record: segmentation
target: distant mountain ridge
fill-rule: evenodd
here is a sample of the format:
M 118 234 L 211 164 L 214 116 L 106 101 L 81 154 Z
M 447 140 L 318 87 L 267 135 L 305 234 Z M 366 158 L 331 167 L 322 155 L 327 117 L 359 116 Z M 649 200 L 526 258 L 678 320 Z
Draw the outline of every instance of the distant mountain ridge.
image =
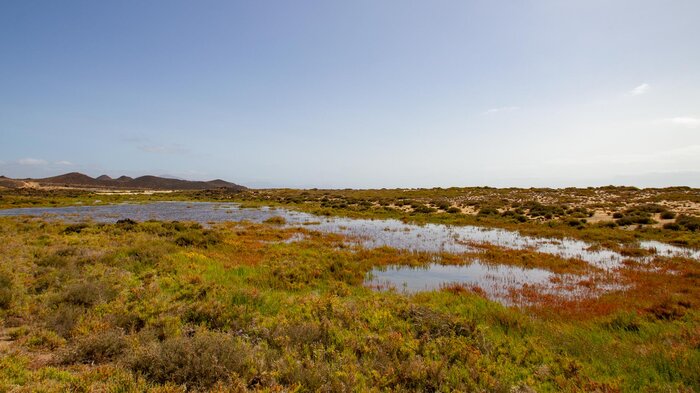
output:
M 157 190 L 199 190 L 224 188 L 236 190 L 241 190 L 246 189 L 246 187 L 219 179 L 208 181 L 192 181 L 147 175 L 135 178 L 124 176 L 114 179 L 106 175 L 102 175 L 96 178 L 77 172 L 73 172 L 52 177 L 37 179 L 11 179 L 0 175 L 0 186 L 11 188 L 18 188 L 27 187 L 31 184 L 38 184 L 42 186 L 57 186 L 87 188 L 132 189 Z

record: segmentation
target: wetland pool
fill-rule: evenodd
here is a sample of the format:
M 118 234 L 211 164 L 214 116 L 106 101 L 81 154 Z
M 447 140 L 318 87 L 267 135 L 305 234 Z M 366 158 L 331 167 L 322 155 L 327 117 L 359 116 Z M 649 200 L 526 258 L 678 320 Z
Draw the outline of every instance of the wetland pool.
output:
M 72 222 L 91 220 L 96 222 L 113 223 L 120 219 L 176 221 L 192 221 L 207 225 L 222 222 L 249 222 L 260 223 L 272 217 L 283 217 L 288 227 L 302 226 L 311 230 L 344 235 L 367 249 L 385 246 L 408 251 L 457 254 L 478 251 L 472 244 L 488 244 L 508 249 L 527 249 L 568 259 L 580 259 L 603 270 L 610 271 L 620 266 L 624 259 L 636 259 L 643 262 L 651 257 L 630 258 L 612 250 L 592 246 L 588 242 L 572 239 L 558 239 L 524 236 L 515 231 L 473 226 L 450 226 L 439 224 L 416 225 L 392 219 L 355 219 L 343 217 L 326 217 L 280 208 L 242 208 L 235 203 L 191 202 L 159 202 L 153 203 L 5 209 L 0 210 L 0 216 L 29 216 Z M 433 264 L 423 269 L 411 269 L 396 267 L 382 270 L 376 269 L 370 273 L 368 280 L 370 286 L 392 287 L 398 290 L 409 292 L 438 289 L 442 286 L 454 283 L 479 286 L 491 297 L 501 298 L 509 288 L 533 285 L 548 286 L 555 274 L 551 272 L 539 269 L 530 269 L 501 265 L 485 265 L 476 260 L 467 265 L 454 266 Z M 658 242 L 648 241 L 640 243 L 640 247 L 653 250 L 659 255 L 677 255 L 700 260 L 700 251 L 683 248 Z

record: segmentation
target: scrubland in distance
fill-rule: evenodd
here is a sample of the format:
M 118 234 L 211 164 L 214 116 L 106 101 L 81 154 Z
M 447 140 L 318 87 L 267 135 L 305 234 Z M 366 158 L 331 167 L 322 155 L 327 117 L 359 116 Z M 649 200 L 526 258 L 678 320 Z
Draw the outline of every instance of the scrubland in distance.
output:
M 363 218 L 392 218 L 414 223 L 438 223 L 450 225 L 471 225 L 511 229 L 526 235 L 549 237 L 569 237 L 602 244 L 614 249 L 622 243 L 629 245 L 642 240 L 656 240 L 679 245 L 700 248 L 700 190 L 686 187 L 655 189 L 639 189 L 631 187 L 601 187 L 597 188 L 535 189 L 472 187 L 467 188 L 401 189 L 385 190 L 305 190 L 281 189 L 236 191 L 214 190 L 148 195 L 104 195 L 78 190 L 12 190 L 0 191 L 0 208 L 42 206 L 59 206 L 75 204 L 97 204 L 128 202 L 137 203 L 162 200 L 197 201 L 220 201 L 241 203 L 243 207 L 276 206 L 303 211 L 323 216 L 343 216 Z

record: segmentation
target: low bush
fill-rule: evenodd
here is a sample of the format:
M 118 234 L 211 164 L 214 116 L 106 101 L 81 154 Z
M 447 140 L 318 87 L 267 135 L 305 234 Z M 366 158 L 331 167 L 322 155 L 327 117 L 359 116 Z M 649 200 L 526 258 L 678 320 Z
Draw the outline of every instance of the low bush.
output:
M 74 363 L 84 364 L 103 363 L 115 359 L 125 351 L 127 344 L 123 334 L 114 330 L 96 333 L 79 339 L 66 351 L 61 356 L 61 363 L 68 364 L 76 364 Z
M 628 212 L 639 211 L 653 214 L 654 213 L 663 213 L 667 211 L 666 207 L 660 205 L 654 204 L 647 204 L 645 205 L 635 206 L 635 207 L 627 210 Z
M 410 322 L 414 329 L 416 337 L 421 337 L 456 336 L 472 337 L 476 330 L 476 326 L 473 321 L 467 320 L 454 315 L 438 312 L 423 306 L 410 306 L 409 308 L 400 312 L 400 317 Z
M 134 272 L 141 272 L 151 268 L 155 267 L 163 256 L 168 253 L 172 245 L 158 242 L 151 242 L 143 244 L 137 244 L 121 253 L 117 257 L 114 262 L 125 267 Z
M 422 204 L 418 204 L 416 205 L 412 205 L 414 213 L 422 213 L 426 214 L 433 213 L 437 211 L 437 209 L 436 209 Z
M 38 259 L 36 260 L 36 264 L 41 267 L 45 267 L 62 268 L 68 265 L 72 261 L 66 256 L 59 253 L 55 253 Z
M 110 316 L 111 323 L 116 327 L 120 329 L 125 332 L 130 333 L 138 332 L 146 326 L 146 320 L 141 316 L 137 313 L 132 311 L 126 311 L 122 310 L 114 313 Z
M 81 233 L 82 230 L 88 227 L 88 224 L 83 223 L 79 223 L 77 224 L 73 224 L 66 226 L 62 232 L 64 234 L 74 234 Z
M 84 281 L 69 285 L 65 290 L 63 294 L 63 302 L 79 306 L 90 307 L 96 304 L 108 301 L 112 299 L 116 295 L 115 291 L 106 284 L 99 282 Z
M 623 226 L 638 224 L 643 225 L 656 223 L 656 221 L 652 219 L 652 214 L 659 213 L 663 216 L 669 214 L 673 215 L 673 213 L 666 210 L 666 208 L 660 205 L 649 204 L 637 206 L 627 209 L 621 213 L 617 212 L 613 214 L 613 218 L 615 218 L 618 225 Z
M 121 219 L 117 221 L 115 225 L 116 227 L 126 231 L 132 231 L 136 229 L 138 225 L 139 224 L 135 221 L 127 218 L 128 219 Z
M 203 331 L 195 333 L 193 337 L 182 336 L 168 339 L 163 342 L 153 342 L 138 349 L 127 361 L 129 368 L 143 375 L 151 381 L 162 383 L 168 382 L 193 388 L 205 389 L 213 386 L 219 382 L 228 383 L 235 382 L 235 375 L 249 378 L 254 371 L 253 348 L 231 335 L 222 333 Z
M 45 326 L 61 336 L 67 338 L 71 336 L 74 328 L 78 323 L 85 312 L 83 307 L 72 304 L 66 304 L 64 303 L 59 305 L 47 315 Z
M 483 207 L 478 211 L 477 216 L 494 216 L 499 215 L 499 213 L 498 209 L 490 207 Z
M 577 219 L 573 218 L 571 219 L 567 219 L 566 222 L 569 226 L 577 228 L 583 228 L 586 223 L 586 220 L 582 219 Z
M 636 224 L 652 224 L 656 222 L 651 218 L 651 213 L 644 210 L 633 209 L 629 209 L 622 213 L 622 217 L 618 218 L 616 221 L 618 225 L 623 226 L 631 225 Z
M 217 244 L 221 242 L 221 238 L 218 233 L 210 230 L 186 230 L 175 237 L 174 242 L 177 245 L 183 247 L 188 247 L 192 246 L 205 248 Z
M 660 214 L 660 218 L 663 219 L 671 219 L 675 218 L 676 214 L 673 212 L 669 211 L 665 211 Z
M 274 216 L 262 221 L 267 224 L 278 225 L 282 225 L 286 224 L 286 220 L 284 217 L 278 216 Z
M 195 301 L 187 307 L 182 316 L 183 322 L 206 327 L 210 329 L 221 329 L 227 327 L 230 323 L 231 317 L 229 313 L 230 309 L 227 309 L 225 305 L 218 301 L 214 300 L 210 300 L 208 301 Z
M 531 217 L 544 217 L 549 219 L 555 217 L 561 216 L 565 214 L 565 210 L 559 206 L 547 205 L 534 201 L 530 201 L 521 205 L 521 209 L 526 209 Z
M 676 222 L 673 222 L 669 223 L 665 223 L 663 226 L 663 228 L 669 230 L 678 231 L 682 229 L 682 227 L 678 224 Z
M 442 200 L 444 201 L 432 201 L 431 204 L 435 206 L 439 209 L 446 211 L 449 209 L 450 209 L 451 205 L 449 202 L 450 201 L 446 201 Z
M 679 215 L 676 219 L 675 223 L 686 230 L 694 232 L 700 229 L 700 217 L 691 216 L 685 215 Z
M 61 347 L 65 345 L 65 339 L 54 332 L 44 329 L 40 329 L 32 333 L 27 340 L 27 346 L 34 349 L 39 349 L 54 350 Z
M 10 277 L 7 273 L 0 272 L 0 309 L 7 309 L 10 307 L 13 297 L 13 288 L 12 281 Z
M 575 218 L 583 218 L 592 217 L 594 213 L 594 212 L 587 209 L 583 207 L 577 207 L 566 210 L 566 214 L 567 214 Z
M 527 216 L 517 212 L 517 210 L 506 210 L 500 215 L 504 217 L 509 217 L 513 219 L 517 222 L 527 222 L 528 220 Z

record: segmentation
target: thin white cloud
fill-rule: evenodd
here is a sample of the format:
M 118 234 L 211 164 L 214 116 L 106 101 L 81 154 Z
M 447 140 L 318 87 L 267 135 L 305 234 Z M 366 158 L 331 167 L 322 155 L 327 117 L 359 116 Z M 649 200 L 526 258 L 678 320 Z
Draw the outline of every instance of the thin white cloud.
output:
M 660 169 L 664 169 L 668 166 L 675 170 L 700 165 L 700 145 L 693 144 L 685 146 L 651 152 L 608 155 L 593 155 L 585 157 L 562 157 L 547 161 L 547 165 L 568 166 L 618 165 L 648 165 L 654 168 Z
M 23 158 L 17 161 L 20 165 L 31 166 L 41 166 L 46 165 L 49 163 L 47 161 L 42 159 L 28 158 Z
M 700 127 L 700 118 L 693 117 L 689 116 L 683 116 L 671 118 L 666 120 L 666 122 L 673 125 L 685 127 L 690 128 L 696 128 Z
M 651 86 L 648 83 L 644 83 L 632 89 L 629 93 L 630 94 L 634 96 L 638 96 L 644 94 L 648 92 Z
M 74 164 L 72 162 L 64 160 L 60 160 L 55 162 L 56 165 L 67 166 L 73 166 Z
M 509 106 L 505 107 L 498 107 L 489 109 L 483 113 L 486 115 L 490 115 L 502 112 L 509 112 L 516 111 L 520 109 L 520 107 L 516 106 Z

